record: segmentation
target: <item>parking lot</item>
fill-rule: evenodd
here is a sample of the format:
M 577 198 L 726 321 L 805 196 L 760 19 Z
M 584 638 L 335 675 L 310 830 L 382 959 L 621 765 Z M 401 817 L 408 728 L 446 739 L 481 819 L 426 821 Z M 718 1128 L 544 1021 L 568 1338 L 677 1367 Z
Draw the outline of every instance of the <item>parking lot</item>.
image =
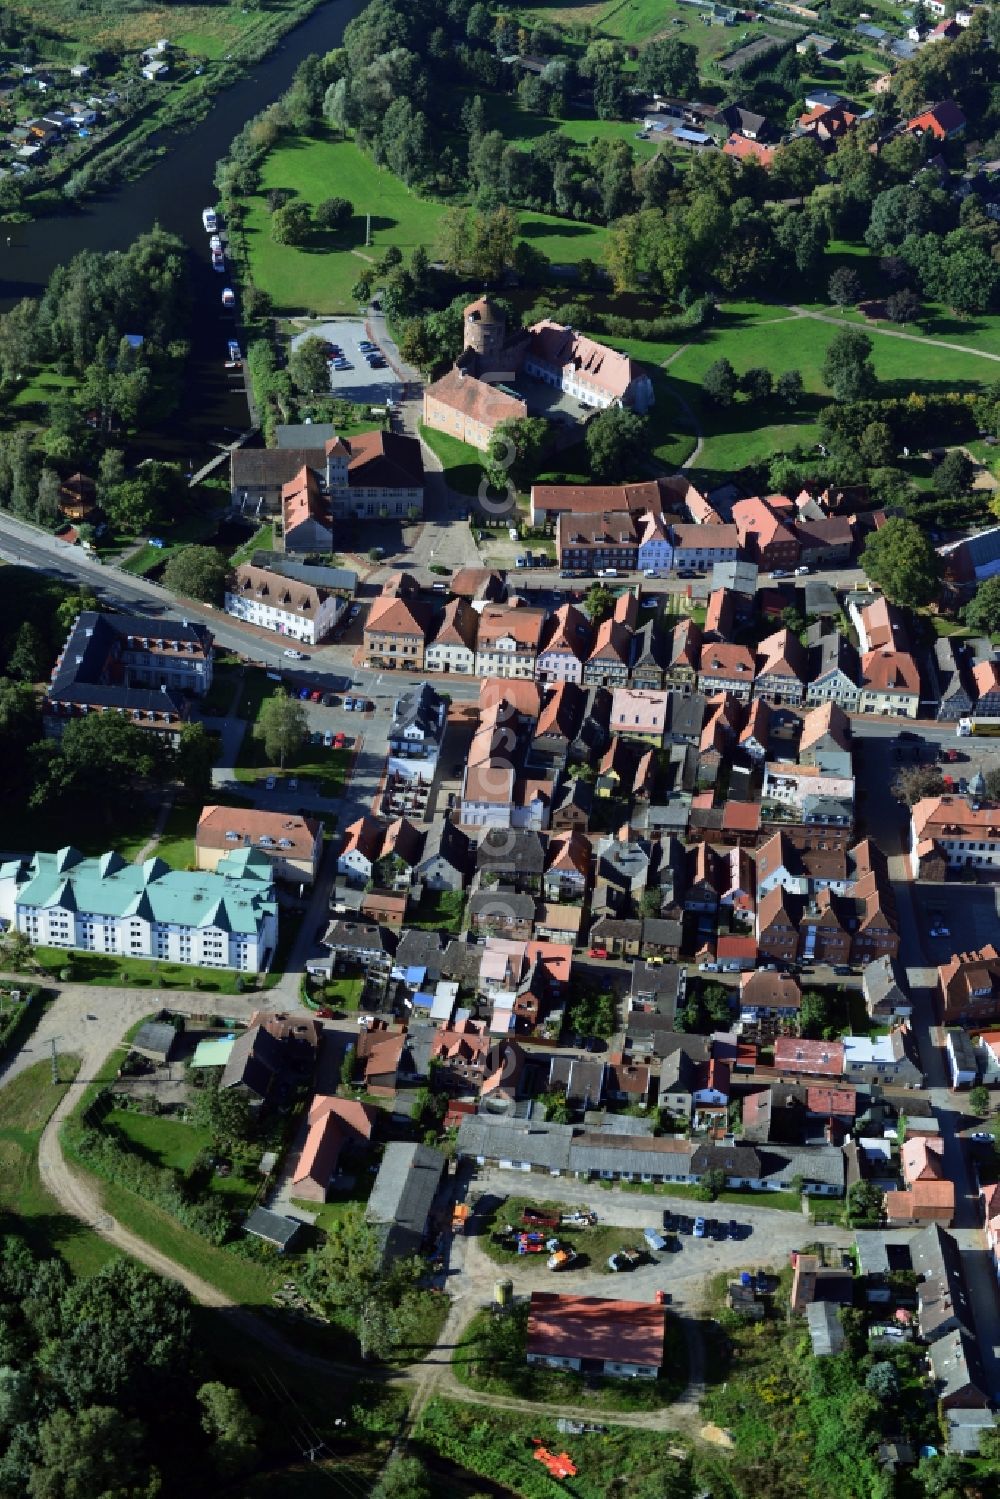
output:
M 331 392 L 336 396 L 352 402 L 384 405 L 388 399 L 398 404 L 402 395 L 401 385 L 390 365 L 380 369 L 373 369 L 369 365 L 358 345 L 367 338 L 363 318 L 338 318 L 316 323 L 292 337 L 292 348 L 297 347 L 306 337 L 315 336 L 341 349 L 351 368 L 330 371 Z
M 955 953 L 975 950 L 996 939 L 998 920 L 997 886 L 954 881 L 946 884 L 919 884 L 912 887 L 922 939 L 929 961 L 938 966 Z

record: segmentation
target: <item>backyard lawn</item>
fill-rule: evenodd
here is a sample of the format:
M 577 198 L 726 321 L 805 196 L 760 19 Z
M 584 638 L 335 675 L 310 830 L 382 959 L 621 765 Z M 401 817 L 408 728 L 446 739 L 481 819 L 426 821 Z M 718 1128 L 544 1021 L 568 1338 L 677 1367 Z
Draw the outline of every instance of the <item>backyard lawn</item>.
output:
M 71 1215 L 63 1213 L 55 1199 L 41 1186 L 36 1155 L 41 1134 L 67 1083 L 76 1075 L 80 1059 L 67 1053 L 59 1058 L 59 1084 L 52 1083 L 50 1060 L 37 1063 L 0 1088 L 0 1211 L 6 1220 L 5 1230 L 22 1234 L 36 1252 L 59 1251 L 75 1275 L 91 1275 L 117 1253 Z

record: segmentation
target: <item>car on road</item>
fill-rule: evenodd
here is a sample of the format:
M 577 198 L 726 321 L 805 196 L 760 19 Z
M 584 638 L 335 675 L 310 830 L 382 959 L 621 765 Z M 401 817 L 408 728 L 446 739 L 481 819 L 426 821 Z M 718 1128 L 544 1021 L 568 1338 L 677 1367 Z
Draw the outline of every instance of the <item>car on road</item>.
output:
M 274 775 L 270 775 L 266 778 L 265 785 L 265 789 L 272 792 L 276 786 L 276 779 Z
M 287 648 L 283 650 L 283 657 L 295 660 L 303 660 L 308 659 L 306 653 L 293 648 Z
M 694 1238 L 705 1238 L 706 1230 L 705 1218 L 698 1217 L 694 1219 L 693 1234 Z
M 354 619 L 360 614 L 360 606 L 355 605 L 350 608 L 348 617 L 350 621 Z
M 937 922 L 929 927 L 929 935 L 932 937 L 939 937 L 946 938 L 951 936 L 950 928 L 941 922 Z

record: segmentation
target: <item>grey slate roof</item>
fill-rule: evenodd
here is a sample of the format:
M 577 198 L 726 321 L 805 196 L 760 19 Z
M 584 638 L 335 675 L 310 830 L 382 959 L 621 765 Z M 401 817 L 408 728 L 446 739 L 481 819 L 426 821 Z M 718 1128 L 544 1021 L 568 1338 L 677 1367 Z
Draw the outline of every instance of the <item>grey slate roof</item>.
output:
M 253 566 L 267 570 L 314 587 L 324 588 L 335 593 L 346 593 L 353 596 L 356 591 L 358 580 L 357 574 L 351 570 L 301 562 L 283 552 L 261 550 L 253 553 L 251 560 Z
M 440 1152 L 424 1145 L 392 1142 L 386 1148 L 366 1209 L 366 1221 L 382 1230 L 384 1259 L 392 1259 L 418 1253 L 425 1234 L 430 1213 L 446 1163 L 445 1158 Z
M 427 683 L 423 683 L 398 697 L 395 703 L 390 731 L 391 738 L 399 735 L 412 726 L 418 727 L 425 737 L 436 737 L 442 723 L 444 703 L 439 694 Z
M 479 1114 L 463 1119 L 459 1127 L 457 1142 L 458 1155 L 468 1158 L 506 1159 L 528 1162 L 532 1165 L 557 1170 L 567 1170 L 569 1163 L 570 1144 L 574 1131 L 571 1125 L 494 1118 Z
M 284 1069 L 286 1060 L 284 1045 L 259 1024 L 250 1027 L 237 1037 L 223 1071 L 219 1085 L 220 1089 L 242 1086 L 262 1100 Z
M 855 1236 L 859 1272 L 864 1275 L 888 1276 L 890 1267 L 885 1234 L 875 1230 L 857 1230 Z
M 845 1345 L 845 1336 L 837 1305 L 831 1302 L 820 1301 L 807 1304 L 805 1315 L 814 1354 L 816 1357 L 835 1355 L 841 1352 Z
M 887 954 L 866 963 L 862 975 L 862 990 L 866 1004 L 870 1012 L 893 1009 L 896 1005 L 910 1002 L 904 973 L 901 965 Z
M 957 1323 L 972 1336 L 974 1332 L 973 1312 L 969 1299 L 958 1244 L 954 1237 L 938 1224 L 930 1224 L 914 1235 L 909 1243 L 913 1269 L 922 1278 L 918 1290 L 918 1323 L 921 1336 L 931 1343 Z
M 177 1030 L 169 1022 L 149 1021 L 142 1025 L 130 1043 L 132 1050 L 141 1053 L 145 1052 L 160 1056 L 165 1060 L 169 1060 L 170 1055 L 177 1042 Z
M 996 1414 L 988 1409 L 965 1409 L 957 1408 L 944 1413 L 948 1451 L 962 1456 L 971 1457 L 979 1453 L 981 1439 L 984 1433 L 991 1430 L 996 1425 Z
M 940 1338 L 929 1346 L 928 1356 L 935 1392 L 940 1400 L 948 1400 L 958 1396 L 973 1404 L 986 1405 L 988 1401 L 988 1388 L 976 1344 L 959 1330 Z
M 244 1231 L 275 1245 L 282 1251 L 289 1246 L 303 1226 L 301 1221 L 258 1207 L 251 1212 L 244 1221 Z
M 515 869 L 519 874 L 541 875 L 544 868 L 546 843 L 535 831 L 524 829 L 497 829 L 488 829 L 481 838 L 476 851 L 476 868 L 481 872 L 502 872 Z
M 518 894 L 508 888 L 500 886 L 492 886 L 473 893 L 468 902 L 468 911 L 471 918 L 483 914 L 487 916 L 499 914 L 500 907 L 516 921 L 532 921 L 535 913 L 535 898 L 528 894 Z

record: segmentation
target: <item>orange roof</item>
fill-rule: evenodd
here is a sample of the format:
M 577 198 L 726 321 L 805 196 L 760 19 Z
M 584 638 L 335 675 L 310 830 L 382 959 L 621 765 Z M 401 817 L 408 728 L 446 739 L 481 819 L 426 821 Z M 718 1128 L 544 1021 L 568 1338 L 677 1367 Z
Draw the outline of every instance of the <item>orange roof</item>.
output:
M 730 135 L 723 147 L 724 154 L 739 159 L 755 158 L 765 169 L 770 167 L 774 158 L 774 149 L 735 133 Z
M 289 858 L 312 858 L 317 838 L 322 826 L 318 819 L 293 814 L 211 805 L 203 807 L 198 821 L 195 840 L 196 848 L 233 849 L 243 844 L 256 847 L 264 846 Z

